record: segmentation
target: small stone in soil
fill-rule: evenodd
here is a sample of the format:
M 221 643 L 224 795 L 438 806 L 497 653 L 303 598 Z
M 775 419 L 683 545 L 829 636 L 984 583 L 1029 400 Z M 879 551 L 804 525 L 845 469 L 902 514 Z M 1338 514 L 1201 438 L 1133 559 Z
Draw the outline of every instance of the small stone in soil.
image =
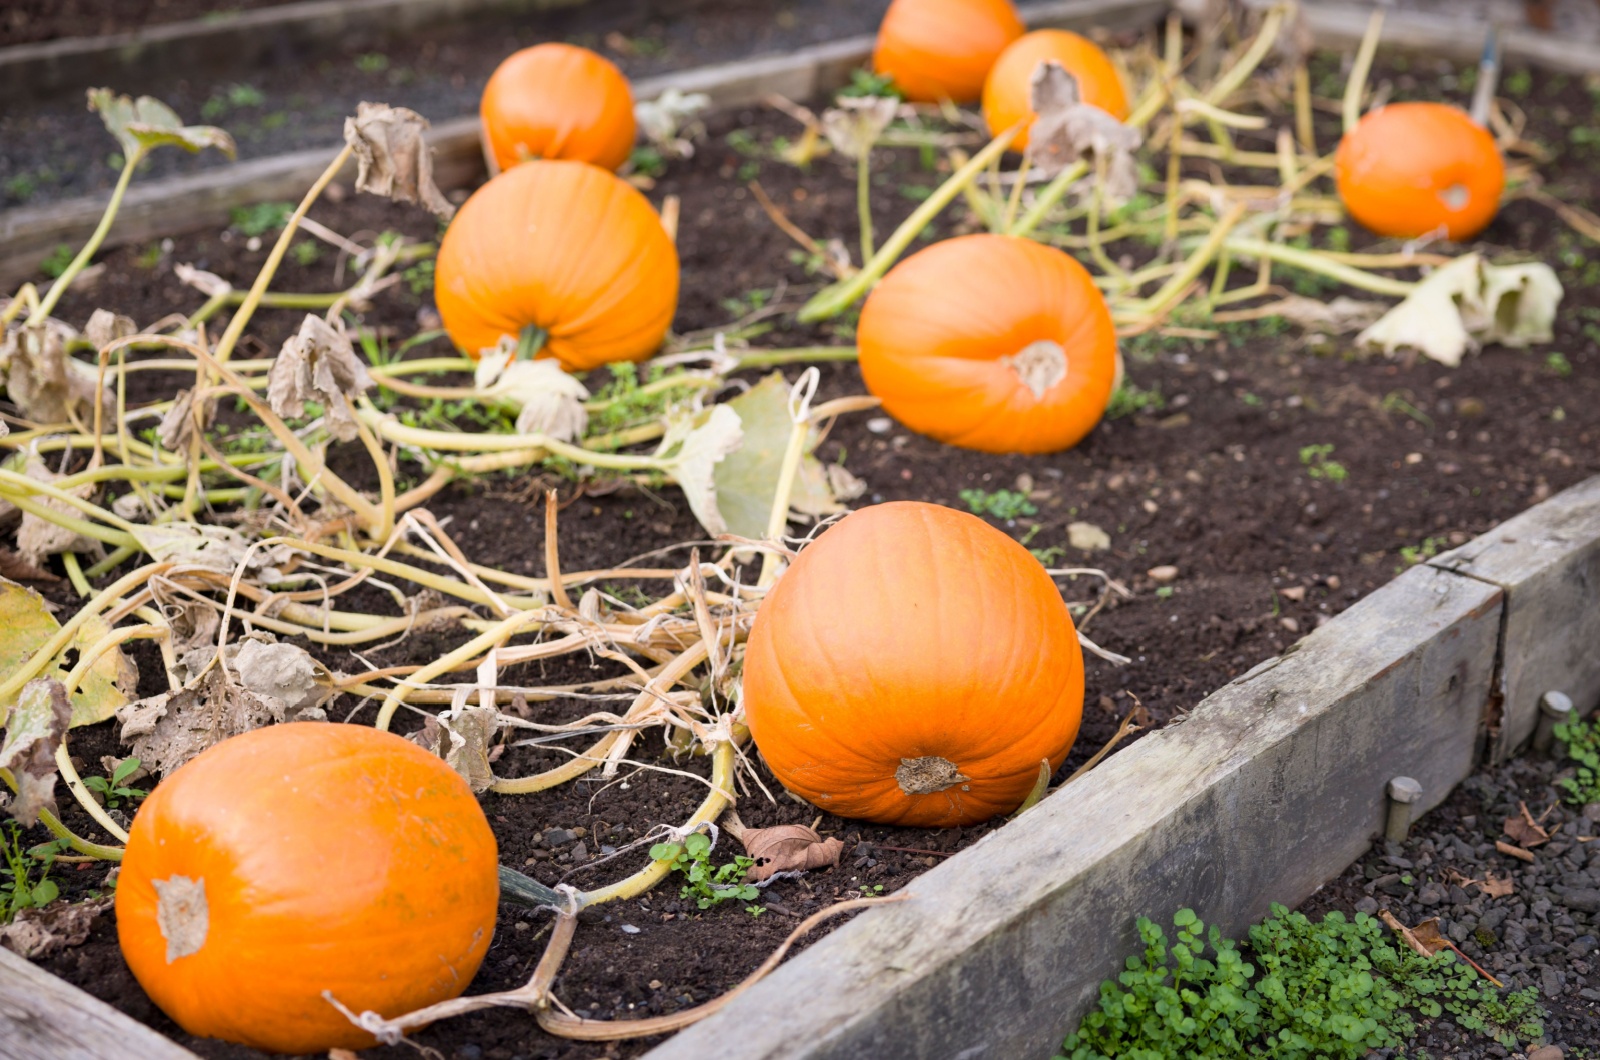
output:
M 641 929 L 631 924 L 624 924 L 620 926 L 622 931 L 627 934 L 633 935 L 641 933 Z
M 1150 579 L 1158 583 L 1167 583 L 1175 580 L 1179 574 L 1179 569 L 1172 565 L 1162 565 L 1150 569 L 1146 574 Z
M 544 834 L 546 845 L 552 848 L 563 846 L 574 842 L 578 837 L 574 831 L 561 828 L 548 829 Z

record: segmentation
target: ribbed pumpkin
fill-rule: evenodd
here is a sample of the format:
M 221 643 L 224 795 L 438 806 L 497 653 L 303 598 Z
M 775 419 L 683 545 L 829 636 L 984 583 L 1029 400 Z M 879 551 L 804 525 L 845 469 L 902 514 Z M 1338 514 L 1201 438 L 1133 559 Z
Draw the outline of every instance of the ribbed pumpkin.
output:
M 751 630 L 744 666 L 743 702 L 752 735 L 766 762 L 785 787 L 831 813 L 893 825 L 943 827 L 970 824 L 1016 809 L 1036 782 L 1042 759 L 1058 768 L 1078 735 L 1084 692 L 1082 656 L 1072 620 L 1057 588 L 1039 562 L 1016 541 L 972 515 L 917 501 L 872 506 L 849 515 L 803 550 L 766 599 Z
M 873 59 L 875 72 L 891 76 L 897 88 L 912 102 L 937 102 L 948 99 L 958 103 L 974 102 L 980 97 L 988 71 L 1005 48 L 1024 33 L 1024 27 L 1010 0 L 893 0 L 879 28 Z
M 1025 239 L 985 234 L 961 237 L 934 244 L 896 265 L 869 297 L 860 315 L 857 336 L 861 371 L 869 390 L 882 400 L 886 411 L 911 429 L 949 444 L 990 452 L 1050 453 L 1076 445 L 1099 422 L 1109 401 L 1117 369 L 1115 330 L 1107 304 L 1085 269 L 1065 252 Z
M 188 1032 L 275 1052 L 304 1053 L 371 1046 L 374 1038 L 354 1026 L 321 996 L 325 989 L 356 1013 L 371 1009 L 389 1018 L 459 995 L 472 980 L 493 936 L 499 891 L 496 840 L 467 783 L 443 761 L 399 737 L 364 726 L 303 722 L 258 729 L 215 745 L 164 779 L 136 813 L 114 901 L 121 949 L 132 972 L 155 1003 Z
M 1129 113 L 1128 99 L 1118 71 L 1104 51 L 1083 36 L 1069 31 L 1048 29 L 1031 32 L 1012 43 L 997 59 L 990 71 L 983 90 L 982 106 L 985 119 L 992 133 L 997 134 L 1032 116 L 1031 85 L 1035 70 L 1042 62 L 1055 61 L 1077 79 L 1081 100 L 1104 110 L 1119 120 L 1125 120 Z M 1025 130 L 1011 145 L 1019 153 L 1027 147 L 1029 133 Z
M 675 312 L 679 288 L 678 254 L 649 201 L 637 190 L 610 173 L 583 162 L 538 161 L 518 165 L 487 182 L 463 205 L 443 237 L 435 267 L 435 301 L 451 339 L 471 357 L 532 325 L 549 334 L 542 355 L 557 357 L 569 371 L 588 370 L 607 362 L 644 359 L 660 346 Z
M 1505 165 L 1493 137 L 1456 106 L 1431 102 L 1392 103 L 1369 113 L 1343 137 L 1336 155 L 1337 191 L 1351 216 L 1377 235 L 1410 239 L 1445 230 L 1452 241 L 1468 240 L 1484 229 L 1497 214 L 1505 180 Z
M 501 63 L 489 79 L 479 105 L 485 148 L 502 171 L 532 158 L 567 159 L 589 162 L 615 172 L 629 157 L 637 136 L 631 89 L 628 80 L 614 64 L 590 50 L 562 43 L 544 43 L 516 52 Z

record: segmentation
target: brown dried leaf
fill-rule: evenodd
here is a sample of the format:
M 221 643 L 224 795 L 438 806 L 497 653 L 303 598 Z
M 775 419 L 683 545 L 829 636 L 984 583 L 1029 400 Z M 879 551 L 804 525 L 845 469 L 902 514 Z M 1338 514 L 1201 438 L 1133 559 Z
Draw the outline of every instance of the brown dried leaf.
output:
M 35 825 L 41 810 L 55 811 L 54 790 L 57 778 L 55 756 L 72 721 L 72 704 L 62 683 L 52 678 L 39 678 L 25 684 L 8 715 L 4 741 L 0 743 L 0 766 L 10 770 L 18 787 L 16 795 L 5 801 L 4 808 L 25 826 Z
M 1492 898 L 1507 897 L 1515 893 L 1515 886 L 1511 876 L 1498 877 L 1486 872 L 1485 878 L 1481 881 L 1476 881 L 1483 895 Z
M 5 382 L 9 399 L 20 407 L 26 419 L 43 424 L 64 424 L 69 422 L 69 409 L 86 422 L 92 420 L 95 396 L 98 391 L 107 423 L 114 415 L 114 398 L 110 387 L 100 388 L 98 367 L 68 356 L 67 345 L 78 337 L 77 331 L 53 319 L 40 324 L 9 329 L 0 345 L 0 362 L 5 368 Z
M 158 428 L 158 437 L 163 448 L 169 452 L 178 453 L 186 452 L 195 432 L 195 416 L 194 393 L 191 387 L 178 391 L 173 404 L 163 417 Z M 205 401 L 199 412 L 201 429 L 208 428 L 215 415 L 216 403 L 215 398 Z
M 335 438 L 348 441 L 358 437 L 357 425 L 345 398 L 355 398 L 373 385 L 370 375 L 343 332 L 320 317 L 308 314 L 296 335 L 285 341 L 269 372 L 268 399 L 272 410 L 280 416 L 293 419 L 304 415 L 304 401 L 314 401 L 324 406 L 326 427 Z
M 1439 921 L 1436 916 L 1423 921 L 1410 929 L 1412 935 L 1423 947 L 1429 955 L 1434 955 L 1445 948 L 1451 948 L 1451 943 L 1441 935 L 1439 928 Z
M 0 547 L 0 577 L 19 582 L 35 581 L 42 582 L 56 582 L 62 579 L 50 571 L 32 563 L 13 550 Z
M 135 334 L 138 330 L 135 322 L 130 318 L 105 309 L 96 309 L 84 327 L 84 337 L 99 351 L 115 341 Z
M 782 825 L 766 828 L 744 829 L 737 836 L 755 863 L 747 872 L 746 879 L 753 882 L 763 881 L 778 873 L 836 867 L 842 854 L 843 842 L 835 837 L 823 838 L 812 828 L 801 825 Z
M 1530 850 L 1549 841 L 1549 835 L 1547 831 L 1532 820 L 1524 807 L 1522 816 L 1505 817 L 1503 829 L 1504 833 L 1518 846 L 1526 850 Z
M 109 896 L 73 904 L 57 903 L 43 909 L 22 909 L 10 925 L 0 926 L 0 945 L 26 959 L 37 960 L 51 956 L 65 949 L 82 945 L 87 939 L 96 920 L 113 905 L 114 899 Z
M 1529 863 L 1534 863 L 1536 859 L 1534 854 L 1527 850 L 1498 839 L 1494 845 L 1499 852 Z
M 346 119 L 344 133 L 346 141 L 353 149 L 358 162 L 357 190 L 369 192 L 403 202 L 420 203 L 439 217 L 449 219 L 456 211 L 435 185 L 432 173 L 432 153 L 423 136 L 430 124 L 418 114 L 406 108 L 361 102 L 355 117 Z
M 99 547 L 97 542 L 41 516 L 24 511 L 16 540 L 22 558 L 36 567 L 48 556 L 68 552 L 96 552 Z M 49 485 L 63 477 L 52 472 L 38 456 L 30 456 L 23 472 L 30 478 Z M 35 502 L 52 511 L 78 518 L 84 514 L 64 501 L 38 495 Z M 87 500 L 94 492 L 95 484 L 87 483 L 68 491 L 74 496 Z
M 485 792 L 496 781 L 490 765 L 493 757 L 490 745 L 501 726 L 499 714 L 494 708 L 467 706 L 448 710 L 437 716 L 430 715 L 425 721 L 423 729 L 407 738 L 425 749 L 444 758 L 446 762 L 466 779 L 474 792 Z
M 1121 122 L 1099 107 L 1083 102 L 1077 80 L 1058 62 L 1046 61 L 1035 70 L 1031 84 L 1033 110 L 1038 114 L 1029 132 L 1028 159 L 1046 177 L 1053 177 L 1081 158 L 1105 170 L 1105 195 L 1111 203 L 1120 203 L 1132 198 L 1138 191 L 1137 169 L 1133 156 L 1142 139 L 1138 129 Z

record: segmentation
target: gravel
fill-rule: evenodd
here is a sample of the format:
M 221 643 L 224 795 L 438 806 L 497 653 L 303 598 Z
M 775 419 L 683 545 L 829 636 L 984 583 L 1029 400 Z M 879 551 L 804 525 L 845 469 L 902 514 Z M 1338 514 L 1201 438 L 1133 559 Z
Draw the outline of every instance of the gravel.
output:
M 1526 1060 L 1556 1060 L 1600 1055 L 1600 852 L 1599 804 L 1578 809 L 1560 802 L 1559 779 L 1571 773 L 1558 762 L 1525 757 L 1468 778 L 1444 805 L 1417 821 L 1403 844 L 1380 839 L 1367 855 L 1301 907 L 1310 915 L 1332 909 L 1373 915 L 1386 909 L 1408 926 L 1438 916 L 1441 931 L 1466 954 L 1515 990 L 1535 985 L 1547 1010 L 1545 1042 L 1526 1053 Z M 1457 1060 L 1517 1056 L 1485 1037 L 1466 1033 L 1441 1020 L 1429 1025 L 1416 1044 L 1434 1056 Z M 1534 846 L 1532 864 L 1497 851 L 1496 840 L 1511 841 L 1502 831 L 1506 818 L 1520 818 L 1522 803 L 1550 834 L 1550 842 Z M 1513 894 L 1492 898 L 1477 884 L 1489 875 L 1512 880 Z

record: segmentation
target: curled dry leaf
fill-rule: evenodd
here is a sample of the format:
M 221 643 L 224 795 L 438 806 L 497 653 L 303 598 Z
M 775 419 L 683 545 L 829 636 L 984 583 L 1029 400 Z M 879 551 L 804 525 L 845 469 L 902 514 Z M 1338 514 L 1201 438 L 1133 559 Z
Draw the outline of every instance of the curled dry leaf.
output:
M 826 110 L 821 118 L 823 132 L 834 148 L 842 153 L 858 158 L 864 156 L 881 137 L 898 112 L 899 101 L 891 97 L 865 96 L 840 98 L 836 107 Z
M 186 126 L 172 109 L 160 101 L 147 96 L 136 99 L 115 94 L 110 88 L 88 89 L 88 107 L 99 114 L 106 127 L 121 144 L 128 159 L 140 156 L 159 146 L 177 146 L 192 153 L 211 147 L 220 151 L 231 159 L 237 154 L 234 141 L 224 130 L 209 126 Z
M 18 912 L 12 923 L 0 927 L 0 945 L 26 959 L 37 960 L 49 957 L 66 949 L 81 945 L 87 940 L 96 920 L 112 906 L 115 898 L 106 896 L 72 904 L 56 903 L 44 909 L 25 909 Z
M 1548 842 L 1550 838 L 1548 832 L 1528 817 L 1524 816 L 1511 816 L 1504 819 L 1503 831 L 1516 845 L 1529 851 Z
M 357 189 L 407 203 L 419 203 L 439 217 L 449 219 L 456 210 L 443 196 L 433 180 L 432 152 L 423 135 L 430 125 L 423 117 L 407 108 L 361 102 L 354 117 L 345 119 L 344 138 L 352 148 L 358 162 Z
M 0 578 L 0 629 L 5 630 L 5 637 L 0 640 L 0 674 L 13 673 L 59 631 L 60 625 L 36 591 Z M 72 723 L 74 727 L 104 721 L 117 709 L 128 702 L 128 695 L 137 688 L 138 669 L 120 648 L 112 648 L 95 662 L 71 696 L 73 710 Z M 104 620 L 97 616 L 85 622 L 66 652 L 81 654 L 111 631 Z M 65 676 L 67 669 L 59 657 L 43 676 L 60 678 Z M 0 722 L 4 721 L 11 703 L 0 700 Z
M 124 706 L 117 713 L 121 738 L 153 773 L 166 774 L 221 740 L 272 723 L 327 720 L 322 708 L 337 692 L 333 675 L 298 646 L 277 642 L 269 634 L 255 633 L 223 649 L 228 671 L 214 665 L 215 647 L 196 648 L 182 655 L 176 675 L 186 681 L 178 691 L 159 694 Z
M 465 706 L 448 710 L 437 716 L 427 716 L 422 729 L 406 738 L 432 753 L 438 755 L 466 779 L 473 791 L 480 793 L 489 789 L 495 780 L 491 767 L 491 742 L 502 726 L 496 709 L 479 706 Z
M 218 275 L 194 267 L 186 263 L 179 263 L 174 266 L 174 274 L 180 282 L 192 287 L 209 297 L 225 296 L 233 290 L 232 285 Z
M 196 413 L 193 388 L 186 388 L 178 392 L 172 405 L 163 417 L 156 432 L 163 448 L 170 452 L 185 452 L 195 435 L 196 423 Z M 203 402 L 199 412 L 199 426 L 202 431 L 209 427 L 215 415 L 216 402 L 213 398 Z
M 728 830 L 735 833 L 754 863 L 747 872 L 745 879 L 751 882 L 765 881 L 778 873 L 837 867 L 844 847 L 842 841 L 835 837 L 824 838 L 812 828 L 802 825 L 781 825 L 754 829 L 741 827 L 736 831 L 731 825 Z
M 84 336 L 98 352 L 114 341 L 136 334 L 137 326 L 131 318 L 103 309 L 96 309 L 91 315 L 84 328 Z
M 72 721 L 73 708 L 63 685 L 53 678 L 39 678 L 27 683 L 20 692 L 7 717 L 4 740 L 0 744 L 0 767 L 10 770 L 17 785 L 17 793 L 4 803 L 5 811 L 29 828 L 36 823 L 41 810 L 56 811 L 54 792 L 57 777 L 55 756 Z
M 370 375 L 345 334 L 320 317 L 308 314 L 296 335 L 285 341 L 268 374 L 268 397 L 271 408 L 280 417 L 297 418 L 305 414 L 305 401 L 319 402 L 324 408 L 325 422 L 330 433 L 339 440 L 350 441 L 358 436 L 357 424 L 347 401 L 363 393 L 373 385 Z
M 740 449 L 744 436 L 739 414 L 727 404 L 719 404 L 712 409 L 703 422 L 684 433 L 681 427 L 675 432 L 670 430 L 663 444 L 663 451 L 675 441 L 674 434 L 681 440 L 674 455 L 668 458 L 667 470 L 683 491 L 691 509 L 702 526 L 714 536 L 728 531 L 728 525 L 719 508 L 716 471 L 722 461 Z
M 95 399 L 98 393 L 106 421 L 110 422 L 115 410 L 113 392 L 109 387 L 101 387 L 98 368 L 68 355 L 68 344 L 78 338 L 77 331 L 53 318 L 38 325 L 11 327 L 0 342 L 0 366 L 4 367 L 7 395 L 30 421 L 43 424 L 66 424 L 74 412 L 86 423 L 93 420 Z
M 1101 108 L 1082 101 L 1077 79 L 1058 62 L 1046 61 L 1035 70 L 1031 84 L 1033 110 L 1038 114 L 1029 132 L 1028 159 L 1046 177 L 1053 177 L 1073 163 L 1085 159 L 1105 175 L 1104 196 L 1114 204 L 1129 200 L 1138 192 L 1138 175 L 1133 153 L 1142 142 L 1139 130 L 1120 121 Z
M 675 88 L 670 88 L 655 100 L 641 101 L 635 104 L 635 118 L 638 126 L 651 144 L 667 157 L 690 158 L 694 151 L 694 140 L 704 133 L 703 126 L 695 119 L 710 106 L 710 97 L 703 93 L 684 93 Z
M 1391 355 L 1402 348 L 1413 349 L 1445 365 L 1458 366 L 1465 352 L 1491 342 L 1518 348 L 1552 340 L 1554 316 L 1565 292 L 1553 269 L 1537 261 L 1501 266 L 1489 264 L 1478 253 L 1465 254 L 1430 274 L 1401 302 L 1357 337 L 1357 346 L 1379 349 Z
M 59 582 L 61 578 L 48 570 L 34 564 L 25 559 L 17 552 L 0 547 L 0 578 L 18 582 L 34 581 L 41 582 Z
M 496 348 L 482 352 L 475 371 L 475 386 L 486 399 L 506 403 L 520 411 L 515 425 L 519 432 L 541 434 L 559 441 L 569 442 L 581 439 L 587 427 L 588 415 L 584 403 L 590 396 L 586 387 L 552 358 L 534 360 L 518 359 L 516 355 L 517 343 L 507 336 Z

